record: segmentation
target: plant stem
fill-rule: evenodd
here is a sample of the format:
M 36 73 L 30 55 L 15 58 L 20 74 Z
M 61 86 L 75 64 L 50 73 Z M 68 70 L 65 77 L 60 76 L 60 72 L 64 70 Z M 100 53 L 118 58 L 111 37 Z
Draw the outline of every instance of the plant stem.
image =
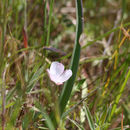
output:
M 6 88 L 5 83 L 5 79 L 6 69 L 5 67 L 5 71 L 4 69 L 2 80 L 3 80 L 2 83 L 2 115 L 1 113 L 2 119 L 2 130 L 5 130 L 5 121 L 6 123 L 5 117 L 6 111 L 5 107 L 6 103 L 6 90 L 5 86 Z
M 53 8 L 54 0 L 51 0 L 49 12 L 49 19 L 48 28 L 47 32 L 48 30 L 47 35 L 46 46 L 49 46 L 50 32 L 51 26 L 52 14 Z
M 0 45 L 0 78 L 2 79 L 2 83 L 0 84 L 1 88 L 2 102 L 2 109 L 1 118 L 1 122 L 2 130 L 5 130 L 5 125 L 6 121 L 5 116 L 6 112 L 5 108 L 6 102 L 6 95 L 5 80 L 6 70 L 4 58 L 4 50 L 5 40 L 6 32 L 7 18 L 6 19 L 7 15 L 7 12 L 8 0 L 2 0 L 4 1 L 0 1 L 1 7 L 1 11 L 0 9 L 1 14 L 0 15 L 1 15 L 1 19 L 0 19 L 1 21 L 0 20 L 2 30 L 0 37 L 1 38 Z M 4 72 L 3 70 L 4 68 Z

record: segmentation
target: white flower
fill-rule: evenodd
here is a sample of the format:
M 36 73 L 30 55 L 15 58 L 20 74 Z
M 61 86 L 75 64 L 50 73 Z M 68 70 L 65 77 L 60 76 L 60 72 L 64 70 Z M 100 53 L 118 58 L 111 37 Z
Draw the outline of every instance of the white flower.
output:
M 66 70 L 64 70 L 64 65 L 58 62 L 52 62 L 51 67 L 50 65 L 50 69 L 47 69 L 48 74 L 50 78 L 56 85 L 60 85 L 64 83 L 63 82 L 67 81 L 72 75 L 72 71 L 70 69 Z

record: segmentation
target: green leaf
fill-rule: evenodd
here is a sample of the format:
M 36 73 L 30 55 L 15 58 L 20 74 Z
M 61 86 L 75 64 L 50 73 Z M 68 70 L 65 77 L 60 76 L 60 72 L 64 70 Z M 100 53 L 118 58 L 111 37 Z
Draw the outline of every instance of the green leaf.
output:
M 83 109 L 84 108 L 87 119 L 91 130 L 95 130 L 94 123 L 92 119 L 92 117 L 88 107 L 87 106 L 85 107 L 84 105 Z
M 21 109 L 22 103 L 21 99 L 17 99 L 15 102 L 15 103 L 11 110 L 12 110 L 11 113 L 9 121 L 9 125 L 11 126 L 15 126 L 16 124 L 17 119 Z
M 115 99 L 115 102 L 112 108 L 112 110 L 108 120 L 111 121 L 111 119 L 116 109 L 117 105 L 119 102 L 121 96 L 123 92 L 127 82 L 130 76 L 130 70 L 129 70 L 123 83 L 120 88 L 119 93 Z
M 45 121 L 49 129 L 50 130 L 55 130 L 55 127 L 51 119 L 44 109 L 40 104 L 41 103 L 37 102 L 38 108 L 43 117 L 44 119 L 45 117 Z
M 16 87 L 11 90 L 9 92 L 6 96 L 6 102 L 8 103 L 12 98 L 16 90 Z
M 53 8 L 54 0 L 51 0 L 50 5 L 49 16 L 48 29 L 46 42 L 46 46 L 50 45 L 49 44 L 50 35 L 51 25 L 52 18 Z
M 95 89 L 85 97 L 72 107 L 70 108 L 62 114 L 61 118 L 63 119 L 64 118 L 70 113 L 77 107 L 90 96 L 97 90 L 97 88 Z
M 68 119 L 80 130 L 84 130 L 84 128 L 79 124 L 75 121 L 69 118 Z
M 80 50 L 81 48 L 79 43 L 79 39 L 82 32 L 83 25 L 82 20 L 83 16 L 82 7 L 82 0 L 76 0 L 76 12 L 77 16 L 76 14 L 77 20 L 76 31 L 76 35 L 75 44 L 72 56 L 70 68 L 71 69 L 73 74 L 72 75 L 72 76 L 64 85 L 62 92 L 60 96 L 59 104 L 61 116 L 63 114 L 64 110 L 69 99 L 72 91 L 73 86 L 76 76 L 78 68 L 80 56 Z
M 27 88 L 27 92 L 30 92 L 33 88 L 37 82 L 43 75 L 42 75 L 44 68 L 44 66 L 43 66 L 35 72 L 32 77 L 28 83 Z

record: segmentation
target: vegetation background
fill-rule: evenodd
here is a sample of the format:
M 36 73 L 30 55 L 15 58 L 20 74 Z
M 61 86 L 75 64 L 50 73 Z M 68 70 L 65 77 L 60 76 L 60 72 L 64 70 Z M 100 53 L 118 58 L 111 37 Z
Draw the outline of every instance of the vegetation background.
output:
M 126 130 L 130 129 L 130 47 L 130 1 L 128 0 L 75 0 L 0 0 L 0 112 L 1 116 L 0 121 L 2 130 L 38 130 L 42 129 L 57 130 L 107 130 Z M 51 82 L 47 74 L 47 70 L 53 61 L 58 61 L 64 64 L 66 68 L 71 68 L 73 75 L 63 86 L 57 86 Z

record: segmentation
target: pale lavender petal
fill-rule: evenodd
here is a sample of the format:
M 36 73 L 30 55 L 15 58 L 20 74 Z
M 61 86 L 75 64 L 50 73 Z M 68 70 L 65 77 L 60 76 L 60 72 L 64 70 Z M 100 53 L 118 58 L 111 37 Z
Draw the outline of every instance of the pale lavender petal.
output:
M 70 70 L 65 70 L 58 79 L 58 81 L 62 83 L 68 80 L 72 75 L 72 71 L 69 69 Z
M 64 71 L 64 65 L 58 62 L 52 62 L 51 66 L 50 67 L 50 72 L 53 76 L 54 75 L 60 76 Z
M 48 74 L 51 80 L 56 83 L 59 82 L 56 80 L 60 77 L 59 76 L 51 74 L 50 70 L 48 68 L 47 70 Z
M 61 83 L 57 82 L 56 85 L 62 85 L 64 83 Z

